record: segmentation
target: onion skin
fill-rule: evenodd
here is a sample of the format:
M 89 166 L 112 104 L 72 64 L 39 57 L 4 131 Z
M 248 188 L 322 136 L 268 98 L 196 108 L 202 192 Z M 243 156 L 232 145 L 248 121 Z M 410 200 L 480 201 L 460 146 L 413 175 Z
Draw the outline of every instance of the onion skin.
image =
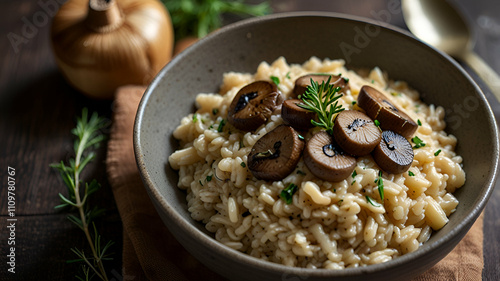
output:
M 95 11 L 89 4 L 89 0 L 68 0 L 60 9 L 53 19 L 51 31 L 52 46 L 57 63 L 61 71 L 70 84 L 88 96 L 100 99 L 112 99 L 117 88 L 127 84 L 147 85 L 172 57 L 173 45 L 173 28 L 168 12 L 160 1 L 154 0 L 120 0 L 102 1 L 110 6 L 107 15 L 98 14 L 104 11 Z

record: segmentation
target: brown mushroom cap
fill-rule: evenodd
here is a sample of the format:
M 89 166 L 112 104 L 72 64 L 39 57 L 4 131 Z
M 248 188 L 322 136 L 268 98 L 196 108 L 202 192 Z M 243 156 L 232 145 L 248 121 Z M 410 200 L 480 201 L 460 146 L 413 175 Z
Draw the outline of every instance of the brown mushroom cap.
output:
M 228 122 L 238 129 L 245 131 L 252 131 L 266 123 L 276 109 L 280 106 L 284 99 L 282 95 L 278 90 L 276 84 L 266 81 L 257 81 L 252 83 L 251 83 L 240 89 L 230 104 L 228 112 Z
M 369 154 L 380 142 L 381 138 L 381 134 L 380 130 L 368 116 L 360 111 L 352 110 L 346 110 L 341 112 L 337 115 L 333 130 L 335 139 L 339 146 L 346 152 L 352 155 L 361 156 Z
M 298 78 L 295 82 L 295 86 L 293 92 L 295 98 L 305 93 L 307 87 L 311 85 L 311 79 L 316 82 L 320 84 L 324 82 L 326 83 L 331 76 L 330 83 L 336 87 L 340 87 L 341 89 L 339 93 L 345 92 L 349 88 L 348 81 L 346 78 L 341 77 L 341 75 L 319 74 L 308 74 L 310 75 L 305 75 Z
M 383 131 L 381 141 L 375 148 L 372 153 L 372 155 L 375 161 L 380 168 L 389 173 L 396 174 L 402 173 L 408 170 L 413 161 L 414 155 L 412 147 L 406 138 L 392 131 Z
M 351 175 L 356 165 L 356 159 L 353 157 L 343 152 L 341 148 L 336 144 L 333 137 L 324 131 L 320 131 L 313 136 L 307 143 L 304 152 L 304 162 L 310 171 L 319 178 L 328 181 L 337 182 L 342 180 Z
M 297 164 L 300 159 L 302 151 L 304 147 L 304 141 L 299 138 L 299 134 L 290 126 L 280 125 L 259 139 L 254 145 L 248 156 L 248 168 L 256 178 L 264 180 L 275 181 L 283 179 L 291 173 L 295 169 Z
M 407 138 L 412 137 L 418 126 L 405 112 L 394 105 L 387 99 L 385 95 L 373 87 L 365 85 L 361 89 L 358 96 L 358 105 L 365 110 L 366 114 L 371 118 L 380 122 L 380 127 L 384 130 L 391 130 Z
M 298 130 L 307 130 L 315 126 L 310 122 L 316 118 L 316 113 L 303 108 L 298 105 L 302 103 L 302 101 L 298 99 L 292 99 L 290 100 L 285 100 L 282 105 L 281 110 L 282 108 L 281 115 L 285 123 L 286 124 L 291 126 Z

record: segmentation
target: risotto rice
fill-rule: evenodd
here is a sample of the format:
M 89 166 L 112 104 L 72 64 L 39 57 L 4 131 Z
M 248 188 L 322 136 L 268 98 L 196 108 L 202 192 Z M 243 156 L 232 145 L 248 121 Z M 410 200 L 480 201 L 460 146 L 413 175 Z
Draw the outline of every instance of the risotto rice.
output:
M 174 132 L 174 137 L 180 141 L 180 148 L 169 157 L 171 167 L 179 171 L 179 188 L 186 190 L 188 209 L 193 219 L 203 222 L 208 230 L 213 233 L 216 240 L 234 249 L 271 262 L 297 267 L 339 269 L 381 263 L 416 250 L 431 237 L 432 232 L 443 227 L 460 202 L 451 194 L 465 183 L 465 174 L 461 166 L 462 158 L 454 152 L 457 139 L 445 132 L 444 110 L 441 106 L 427 105 L 419 100 L 419 94 L 402 81 L 391 81 L 379 68 L 355 72 L 345 68 L 343 60 L 320 59 L 313 57 L 301 65 L 287 63 L 283 57 L 270 64 L 262 61 L 255 74 L 229 72 L 224 75 L 220 93 L 201 93 L 196 96 L 197 111 L 184 117 Z M 227 124 L 228 107 L 239 89 L 252 81 L 279 79 L 279 89 L 286 98 L 291 94 L 296 78 L 309 73 L 340 73 L 349 79 L 350 88 L 338 102 L 346 109 L 359 109 L 354 102 L 362 85 L 369 85 L 386 94 L 387 98 L 420 124 L 415 134 L 427 145 L 414 150 L 414 160 L 408 172 L 397 174 L 383 173 L 384 195 L 383 204 L 375 205 L 367 201 L 367 196 L 382 203 L 376 184 L 380 169 L 370 155 L 358 157 L 354 174 L 339 182 L 326 182 L 315 177 L 300 160 L 295 170 L 283 180 L 271 182 L 256 179 L 247 168 L 247 156 L 258 139 L 284 122 L 279 113 L 274 114 L 269 121 L 253 132 L 243 132 Z M 290 205 L 280 198 L 280 192 L 292 182 L 299 187 Z M 311 130 L 305 138 L 310 138 L 317 128 Z

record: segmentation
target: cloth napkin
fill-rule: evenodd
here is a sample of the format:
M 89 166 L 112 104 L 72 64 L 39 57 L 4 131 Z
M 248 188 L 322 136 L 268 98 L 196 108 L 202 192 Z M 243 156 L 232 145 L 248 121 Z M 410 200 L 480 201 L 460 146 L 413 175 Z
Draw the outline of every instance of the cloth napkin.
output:
M 133 148 L 133 125 L 140 100 L 146 87 L 142 86 L 126 86 L 118 89 L 115 98 L 113 121 L 106 160 L 108 177 L 123 224 L 123 280 L 225 280 L 200 263 L 183 248 L 166 228 L 153 206 L 142 183 L 135 160 Z M 435 280 L 481 280 L 483 265 L 483 215 L 482 213 L 466 236 L 451 253 L 432 268 L 415 279 L 420 281 Z

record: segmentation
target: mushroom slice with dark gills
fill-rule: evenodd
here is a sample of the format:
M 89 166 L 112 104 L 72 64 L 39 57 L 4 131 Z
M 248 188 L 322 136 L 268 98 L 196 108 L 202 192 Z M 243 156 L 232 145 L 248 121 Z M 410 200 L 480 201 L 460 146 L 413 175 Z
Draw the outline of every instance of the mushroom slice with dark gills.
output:
M 273 113 L 282 103 L 284 99 L 282 95 L 275 84 L 265 81 L 257 81 L 247 85 L 240 89 L 230 104 L 228 112 L 228 122 L 238 129 L 245 131 L 252 131 L 266 123 Z
M 281 114 L 282 118 L 286 124 L 291 126 L 298 130 L 307 130 L 315 126 L 310 121 L 316 119 L 316 113 L 312 111 L 300 107 L 300 104 L 304 104 L 301 100 L 297 99 L 291 99 L 289 100 L 285 100 L 282 105 L 281 110 Z
M 372 119 L 362 112 L 354 110 L 341 111 L 337 116 L 333 130 L 335 139 L 339 146 L 346 152 L 352 155 L 359 156 L 367 155 L 380 143 L 381 137 L 380 129 L 375 125 Z
M 346 178 L 351 175 L 356 165 L 356 160 L 354 157 L 347 154 L 336 144 L 333 137 L 325 131 L 320 131 L 313 136 L 307 143 L 304 152 L 304 162 L 310 171 L 319 178 L 328 181 L 337 182 Z
M 311 79 L 319 84 L 326 82 L 330 79 L 330 84 L 332 84 L 336 87 L 340 87 L 341 89 L 338 93 L 345 93 L 345 91 L 349 89 L 348 79 L 340 76 L 342 75 L 319 74 L 308 74 L 310 75 L 305 75 L 298 78 L 295 82 L 293 93 L 294 97 L 297 97 L 305 93 L 307 87 L 311 85 Z
M 249 153 L 247 162 L 249 169 L 256 178 L 264 180 L 273 181 L 281 180 L 293 172 L 300 159 L 304 145 L 304 141 L 300 138 L 298 133 L 291 127 L 286 125 L 280 125 L 260 138 L 254 145 Z
M 392 131 L 383 131 L 381 141 L 375 148 L 372 153 L 373 158 L 379 167 L 388 173 L 397 174 L 407 171 L 413 162 L 414 156 L 413 150 L 411 145 L 406 138 Z
M 370 86 L 363 86 L 360 91 L 358 97 L 358 105 L 363 109 L 369 117 L 380 122 L 380 127 L 384 130 L 390 130 L 407 138 L 412 137 L 418 126 L 405 112 L 398 108 L 389 101 L 383 93 Z

